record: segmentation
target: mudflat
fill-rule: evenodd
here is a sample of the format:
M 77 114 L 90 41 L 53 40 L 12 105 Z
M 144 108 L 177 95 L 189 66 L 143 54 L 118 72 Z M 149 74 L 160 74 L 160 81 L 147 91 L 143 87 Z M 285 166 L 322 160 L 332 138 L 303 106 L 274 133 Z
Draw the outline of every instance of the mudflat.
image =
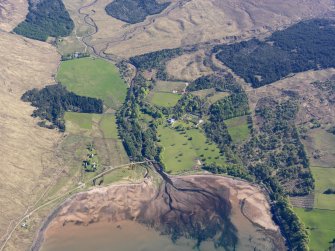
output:
M 186 237 L 196 238 L 197 231 L 204 231 L 203 233 L 213 232 L 214 234 L 205 240 L 229 246 L 236 244 L 239 250 L 249 250 L 255 247 L 261 248 L 261 250 L 285 250 L 284 242 L 279 232 L 278 228 L 272 220 L 270 209 L 266 196 L 261 189 L 246 182 L 226 177 L 203 175 L 193 175 L 189 176 L 170 177 L 170 181 L 157 186 L 149 179 L 140 184 L 117 185 L 101 188 L 97 188 L 75 195 L 62 204 L 49 218 L 41 229 L 36 239 L 32 250 L 50 250 L 44 247 L 43 243 L 50 244 L 50 240 L 57 240 L 58 233 L 70 230 L 75 235 L 76 229 L 80 232 L 84 226 L 89 233 L 91 228 L 127 221 L 139 223 L 150 228 L 163 235 L 176 238 L 176 240 L 182 240 Z

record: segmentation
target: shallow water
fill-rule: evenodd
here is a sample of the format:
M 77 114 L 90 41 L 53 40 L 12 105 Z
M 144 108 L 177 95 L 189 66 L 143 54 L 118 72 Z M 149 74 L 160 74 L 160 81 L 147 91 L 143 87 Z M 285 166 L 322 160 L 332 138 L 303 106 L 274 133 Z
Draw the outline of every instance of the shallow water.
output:
M 88 226 L 81 226 L 70 224 L 63 227 L 61 226 L 48 229 L 45 236 L 46 238 L 42 246 L 41 251 L 122 251 L 190 251 L 194 251 L 195 242 L 191 240 L 181 239 L 174 244 L 168 236 L 161 235 L 152 229 L 138 223 L 131 221 L 123 221 L 115 223 L 95 223 Z M 200 248 L 200 251 L 212 251 L 216 250 L 220 251 L 225 249 L 215 249 L 212 242 L 203 242 Z

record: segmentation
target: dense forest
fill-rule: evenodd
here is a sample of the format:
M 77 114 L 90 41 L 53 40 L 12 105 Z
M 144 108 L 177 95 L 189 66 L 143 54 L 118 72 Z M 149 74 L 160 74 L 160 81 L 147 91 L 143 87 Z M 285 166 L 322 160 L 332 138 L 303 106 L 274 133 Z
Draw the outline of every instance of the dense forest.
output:
M 220 45 L 213 48 L 213 52 L 217 54 L 217 58 L 252 85 L 254 87 L 259 87 L 276 81 L 288 76 L 288 75 L 313 69 L 327 68 L 335 66 L 335 25 L 335 21 L 319 19 L 313 19 L 315 20 L 303 21 L 284 30 L 275 32 L 264 41 L 254 39 L 239 43 L 228 45 Z
M 44 120 L 38 124 L 41 126 L 44 126 L 52 129 L 56 127 L 61 131 L 65 131 L 65 123 L 63 118 L 66 111 L 78 112 L 83 113 L 103 113 L 103 104 L 102 100 L 87 97 L 79 96 L 72 92 L 67 91 L 65 87 L 60 84 L 54 84 L 56 85 L 51 85 L 39 90 L 35 88 L 35 89 L 30 90 L 23 94 L 22 100 L 26 102 L 31 102 L 32 105 L 37 108 L 32 115 L 34 117 L 39 117 Z M 51 124 L 47 125 L 45 120 L 51 122 Z
M 25 20 L 17 26 L 14 30 L 14 32 L 20 35 L 37 40 L 46 41 L 49 36 L 54 37 L 63 37 L 67 36 L 71 33 L 74 28 L 74 24 L 67 11 L 62 1 L 63 0 L 41 0 L 37 1 L 29 0 L 29 11 L 27 15 Z
M 159 161 L 160 149 L 157 143 L 157 125 L 153 122 L 149 124 L 146 128 L 141 127 L 139 120 L 142 112 L 150 115 L 157 119 L 161 117 L 162 113 L 156 108 L 145 103 L 144 99 L 150 87 L 149 83 L 139 74 L 133 79 L 133 85 L 128 91 L 125 103 L 117 113 L 117 121 L 120 135 L 123 140 L 124 146 L 129 157 L 133 160 L 142 160 L 145 158 Z
M 158 14 L 168 7 L 170 3 L 169 2 L 165 3 L 159 3 L 155 0 L 115 0 L 106 6 L 106 10 L 107 14 L 115 18 L 128 23 L 133 24 L 141 22 L 145 20 L 147 16 Z

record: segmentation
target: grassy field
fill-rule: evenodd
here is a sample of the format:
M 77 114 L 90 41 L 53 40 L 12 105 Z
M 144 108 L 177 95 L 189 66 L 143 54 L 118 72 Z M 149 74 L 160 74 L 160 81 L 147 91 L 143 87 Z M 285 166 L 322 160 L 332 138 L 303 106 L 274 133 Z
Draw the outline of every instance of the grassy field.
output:
M 57 76 L 57 80 L 68 88 L 68 90 L 72 91 L 79 95 L 81 95 L 103 99 L 105 105 L 114 109 L 119 107 L 123 102 L 126 96 L 127 86 L 121 78 L 117 69 L 114 65 L 102 59 L 88 58 L 82 58 L 63 62 L 62 61 Z
M 151 102 L 152 103 L 159 106 L 167 107 L 171 107 L 175 106 L 181 97 L 181 95 L 180 94 L 168 93 L 158 92 L 154 92 L 150 100 Z
M 71 166 L 77 166 L 77 170 L 83 168 L 81 167 L 82 161 L 86 159 L 87 152 L 86 148 L 88 144 L 93 143 L 98 154 L 98 158 L 97 162 L 101 163 L 101 166 L 116 166 L 129 163 L 129 159 L 125 151 L 121 140 L 118 136 L 115 115 L 113 114 L 89 114 L 68 112 L 65 114 L 66 126 L 66 131 L 70 134 L 70 138 L 76 139 L 76 142 L 81 142 L 79 145 L 78 143 L 67 149 L 67 154 L 70 162 L 71 158 L 73 159 Z M 83 173 L 82 179 L 86 180 L 103 170 L 100 166 L 97 171 L 93 173 Z
M 102 118 L 100 122 L 100 127 L 103 133 L 105 138 L 118 139 L 118 135 L 116 121 L 115 115 L 111 114 L 105 114 Z
M 335 177 L 335 168 L 311 167 L 312 172 L 315 179 L 315 196 L 314 209 L 310 210 L 311 209 L 295 208 L 294 210 L 302 220 L 308 229 L 310 236 L 310 241 L 309 245 L 311 251 L 328 250 L 331 244 L 330 242 L 335 238 L 335 195 L 326 195 L 322 193 L 329 188 L 335 188 L 335 181 L 333 177 Z
M 208 143 L 204 134 L 199 129 L 195 129 L 185 130 L 185 135 L 175 129 L 169 126 L 165 126 L 161 125 L 158 129 L 158 134 L 160 138 L 160 142 L 164 149 L 162 156 L 163 162 L 165 165 L 167 171 L 174 173 L 182 172 L 191 170 L 195 168 L 199 168 L 200 163 L 224 162 L 224 158 L 220 154 L 219 150 L 214 143 Z
M 228 131 L 232 138 L 234 143 L 240 143 L 248 139 L 250 135 L 250 131 L 248 127 L 247 120 L 247 116 L 240 116 L 242 117 L 238 117 L 227 120 L 225 122 L 228 128 Z
M 218 92 L 213 88 L 209 88 L 211 89 L 205 89 L 197 91 L 190 92 L 192 93 L 192 94 L 201 98 L 205 98 L 212 104 L 216 102 L 225 97 L 229 96 L 229 93 L 227 92 Z
M 318 209 L 308 210 L 299 208 L 295 208 L 294 210 L 308 228 L 310 233 L 310 242 L 309 246 L 311 251 L 322 251 L 327 250 L 331 246 L 331 242 L 335 237 L 335 211 L 327 210 L 322 210 Z
M 92 122 L 93 114 L 89 114 L 72 112 L 66 112 L 64 118 L 67 124 L 66 125 L 69 131 L 75 131 L 79 129 L 90 130 L 92 129 Z
M 176 82 L 162 81 L 158 81 L 155 85 L 153 89 L 148 96 L 148 101 L 155 105 L 165 107 L 171 107 L 175 106 L 181 97 L 181 93 L 184 89 L 186 86 L 184 82 Z M 177 93 L 172 93 L 175 92 Z
M 308 136 L 304 143 L 306 147 L 306 149 L 311 157 L 310 160 L 312 166 L 333 167 L 334 167 L 335 159 L 335 135 L 328 133 L 325 129 L 321 128 L 315 128 L 317 129 L 309 130 L 308 132 Z M 315 152 L 319 152 L 319 158 L 314 158 L 311 156 L 313 156 Z
M 213 104 L 214 103 L 224 98 L 225 97 L 229 96 L 229 93 L 227 92 L 216 92 L 215 94 L 209 97 L 208 98 L 209 102 Z
M 181 82 L 165 81 L 157 81 L 155 85 L 154 90 L 156 92 L 170 92 L 174 91 L 181 92 L 185 89 L 186 85 L 185 82 Z
M 313 168 L 311 168 L 315 182 L 315 200 L 314 207 L 317 208 L 335 210 L 335 195 L 329 195 L 323 194 L 326 189 L 331 188 L 335 189 L 335 168 L 311 167 Z

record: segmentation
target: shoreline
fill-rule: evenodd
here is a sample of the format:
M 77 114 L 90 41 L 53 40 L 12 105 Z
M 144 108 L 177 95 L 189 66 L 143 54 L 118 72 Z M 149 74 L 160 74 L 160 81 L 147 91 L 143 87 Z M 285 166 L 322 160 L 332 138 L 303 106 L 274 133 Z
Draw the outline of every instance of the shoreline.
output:
M 51 213 L 43 222 L 37 233 L 30 251 L 39 251 L 45 241 L 45 236 L 49 227 L 70 224 L 78 224 L 84 226 L 89 226 L 97 222 L 105 222 L 125 220 L 134 220 L 141 224 L 151 224 L 153 229 L 157 231 L 167 231 L 165 223 L 158 220 L 169 205 L 174 207 L 179 207 L 183 210 L 188 207 L 194 207 L 196 217 L 203 221 L 204 215 L 208 218 L 208 214 L 215 218 L 215 210 L 208 212 L 206 216 L 200 207 L 209 201 L 208 207 L 216 204 L 214 199 L 200 198 L 201 195 L 193 195 L 194 198 L 189 199 L 190 191 L 180 192 L 174 192 L 172 198 L 177 197 L 176 201 L 170 205 L 158 200 L 164 193 L 162 186 L 156 186 L 151 182 L 144 181 L 138 184 L 114 184 L 104 187 L 96 187 L 89 190 L 74 194 L 63 202 L 56 208 Z M 281 235 L 278 227 L 273 221 L 267 194 L 261 186 L 242 180 L 219 175 L 201 174 L 194 174 L 185 176 L 169 176 L 176 187 L 187 184 L 185 190 L 190 189 L 207 189 L 209 194 L 214 191 L 228 200 L 223 205 L 229 202 L 231 206 L 232 213 L 228 213 L 229 217 L 233 220 L 235 226 L 239 226 L 241 220 L 246 225 L 245 220 L 253 226 L 248 226 L 249 229 L 257 228 L 261 231 L 263 235 L 272 240 L 271 244 L 282 246 L 284 239 Z M 245 208 L 239 203 L 245 203 L 249 198 L 249 214 L 244 212 Z M 94 211 L 94 213 L 86 213 L 82 211 L 84 206 Z M 178 218 L 171 218 L 172 222 L 178 226 Z M 217 191 L 215 185 L 221 191 L 227 191 L 224 193 Z M 151 208 L 151 204 L 155 204 L 156 206 Z M 102 210 L 104 206 L 109 209 Z M 128 200 L 132 202 L 128 206 Z M 275 240 L 279 237 L 283 240 Z M 254 194 L 255 198 L 250 199 Z M 183 201 L 180 205 L 179 200 Z M 187 228 L 182 230 L 187 231 Z

